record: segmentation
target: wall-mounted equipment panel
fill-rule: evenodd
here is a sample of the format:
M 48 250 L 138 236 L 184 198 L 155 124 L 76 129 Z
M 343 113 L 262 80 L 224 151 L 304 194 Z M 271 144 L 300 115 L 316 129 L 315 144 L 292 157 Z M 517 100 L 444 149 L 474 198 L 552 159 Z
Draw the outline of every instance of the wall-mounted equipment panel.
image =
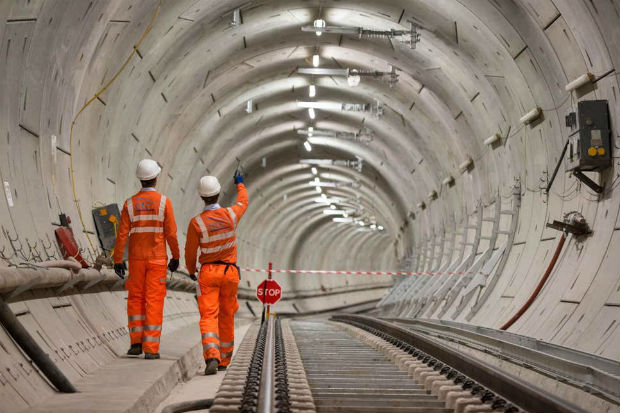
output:
M 608 109 L 608 102 L 605 100 L 590 100 L 578 102 L 578 121 L 579 133 L 569 138 L 569 148 L 567 164 L 567 169 L 571 171 L 577 170 L 584 171 L 599 171 L 610 166 L 612 162 L 611 155 L 611 148 L 610 131 Z
M 92 212 L 98 236 L 102 247 L 105 251 L 109 251 L 113 250 L 115 244 L 116 236 L 120 222 L 120 212 L 117 204 L 110 204 L 99 208 L 94 208 Z

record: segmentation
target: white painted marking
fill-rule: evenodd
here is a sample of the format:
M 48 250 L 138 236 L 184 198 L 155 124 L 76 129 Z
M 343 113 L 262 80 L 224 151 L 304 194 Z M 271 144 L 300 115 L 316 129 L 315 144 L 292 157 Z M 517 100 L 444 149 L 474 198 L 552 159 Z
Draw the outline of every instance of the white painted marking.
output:
M 11 193 L 9 181 L 5 181 L 3 182 L 4 186 L 5 194 L 7 201 L 9 207 L 13 207 L 14 205 Z
M 55 135 L 51 135 L 51 152 L 53 163 L 56 164 L 57 160 L 57 136 Z

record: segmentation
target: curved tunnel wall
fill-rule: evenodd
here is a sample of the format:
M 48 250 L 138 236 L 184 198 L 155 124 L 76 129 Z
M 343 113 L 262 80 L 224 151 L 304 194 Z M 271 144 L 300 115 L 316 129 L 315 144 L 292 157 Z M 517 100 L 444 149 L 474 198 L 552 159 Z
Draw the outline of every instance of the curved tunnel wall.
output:
M 91 260 L 96 254 L 83 231 L 95 232 L 89 209 L 100 201 L 121 203 L 138 188 L 133 173 L 137 160 L 151 156 L 165 165 L 159 186 L 173 201 L 182 243 L 188 220 L 201 209 L 194 185 L 205 172 L 222 177 L 224 202 L 233 200 L 232 174 L 239 158 L 246 171 L 252 205 L 240 226 L 240 263 L 245 267 L 264 267 L 269 260 L 278 268 L 389 270 L 399 267 L 415 271 L 488 270 L 479 296 L 487 294 L 486 302 L 473 314 L 474 297 L 462 298 L 471 285 L 444 277 L 410 289 L 393 305 L 384 307 L 386 313 L 452 319 L 497 328 L 521 306 L 544 271 L 559 235 L 544 224 L 572 210 L 582 211 L 594 232 L 584 242 L 569 238 L 546 288 L 531 309 L 511 330 L 618 360 L 619 218 L 618 161 L 600 176 L 607 188 L 600 197 L 561 170 L 549 196 L 543 191 L 571 129 L 564 128 L 564 117 L 583 99 L 608 99 L 614 143 L 617 149 L 619 34 L 618 2 L 558 0 L 487 2 L 475 0 L 447 1 L 346 1 L 227 2 L 205 1 L 164 1 L 150 33 L 117 80 L 82 113 L 75 125 L 73 146 L 69 140 L 71 123 L 79 109 L 111 78 L 137 42 L 159 4 L 155 1 L 4 2 L 2 6 L 0 125 L 2 180 L 8 183 L 14 206 L 0 202 L 5 264 L 43 258 L 61 211 L 71 215 L 77 238 Z M 386 107 L 382 117 L 366 113 L 320 111 L 314 126 L 356 131 L 366 126 L 376 133 L 368 145 L 326 137 L 308 155 L 294 129 L 309 126 L 306 111 L 298 108 L 294 100 L 306 100 L 309 78 L 297 75 L 295 68 L 308 66 L 314 53 L 320 53 L 323 66 L 387 70 L 389 63 L 399 68 L 400 81 L 391 88 L 385 81 L 366 79 L 355 89 L 339 78 L 317 78 L 318 100 L 364 103 L 379 99 Z M 359 179 L 363 186 L 353 192 L 342 187 L 341 196 L 354 198 L 386 231 L 373 233 L 352 225 L 334 225 L 313 203 L 310 168 L 298 164 L 301 158 L 355 159 L 356 154 L 365 160 L 361 173 L 347 167 L 320 167 L 321 178 L 344 182 Z M 399 42 L 326 34 L 319 38 L 299 30 L 321 16 L 331 25 L 357 26 L 381 30 L 403 28 L 411 18 L 421 24 L 421 41 L 414 50 Z M 280 277 L 288 294 L 335 291 L 361 285 L 383 287 L 391 282 L 383 277 Z M 510 209 L 519 201 L 516 234 L 500 274 L 485 264 L 501 257 L 489 250 L 495 208 Z M 564 85 L 586 72 L 594 73 L 596 81 L 574 92 L 565 92 Z M 540 120 L 524 127 L 518 119 L 537 105 L 544 111 Z M 79 223 L 69 168 L 72 153 L 75 173 L 75 195 L 84 216 L 84 227 Z M 247 273 L 244 287 L 250 292 L 263 275 Z M 230 27 L 231 10 L 241 7 L 243 24 Z M 499 147 L 487 147 L 482 141 L 496 132 L 502 137 Z M 8 238 L 18 236 L 23 250 L 15 258 Z M 459 165 L 471 156 L 474 169 L 461 175 Z M 501 215 L 500 230 L 509 230 L 511 215 Z M 494 250 L 500 251 L 508 236 L 499 236 Z M 255 110 L 249 115 L 244 109 L 251 98 Z M 441 184 L 447 176 L 454 176 L 454 186 Z M 439 199 L 427 198 L 434 189 Z M 512 196 L 516 184 L 520 200 Z

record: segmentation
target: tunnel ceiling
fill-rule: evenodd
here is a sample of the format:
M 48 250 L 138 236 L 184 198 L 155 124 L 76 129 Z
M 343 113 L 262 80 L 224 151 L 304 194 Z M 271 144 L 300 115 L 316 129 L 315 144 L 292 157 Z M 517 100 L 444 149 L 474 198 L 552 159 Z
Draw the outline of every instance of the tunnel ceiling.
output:
M 538 193 L 565 140 L 564 115 L 574 107 L 575 99 L 563 86 L 587 71 L 600 75 L 618 65 L 618 54 L 600 47 L 618 44 L 618 26 L 601 33 L 591 20 L 577 31 L 575 24 L 581 13 L 593 14 L 582 2 L 445 0 L 436 1 L 184 1 L 72 2 L 70 8 L 39 0 L 4 8 L 8 20 L 30 22 L 27 27 L 14 24 L 6 37 L 25 39 L 23 45 L 4 41 L 6 56 L 32 44 L 26 67 L 49 61 L 39 71 L 26 73 L 44 85 L 39 91 L 18 92 L 23 105 L 21 127 L 40 136 L 57 133 L 59 148 L 69 151 L 71 118 L 117 71 L 153 18 L 153 26 L 121 74 L 76 121 L 73 149 L 76 175 L 76 189 L 82 209 L 95 200 L 125 199 L 136 187 L 130 176 L 138 159 L 152 156 L 164 165 L 161 188 L 174 199 L 181 233 L 201 204 L 194 189 L 201 174 L 215 174 L 223 181 L 226 202 L 234 196 L 230 178 L 239 161 L 245 172 L 253 205 L 243 223 L 242 242 L 247 242 L 246 261 L 255 264 L 276 255 L 283 267 L 303 265 L 305 256 L 322 257 L 322 266 L 339 267 L 356 263 L 340 259 L 343 255 L 364 256 L 366 267 L 395 267 L 398 260 L 411 253 L 416 241 L 453 226 L 480 205 L 489 205 L 498 194 L 509 196 L 515 181 Z M 317 166 L 320 180 L 341 185 L 322 191 L 367 224 L 334 223 L 315 199 L 320 196 L 309 182 L 315 178 L 303 159 L 362 160 L 362 169 L 341 165 Z M 41 171 L 41 186 L 47 189 L 50 220 L 60 211 L 76 211 L 64 160 L 51 167 L 53 178 Z M 409 30 L 413 21 L 421 39 L 413 48 L 401 38 L 324 33 L 321 37 L 300 29 L 322 18 L 328 26 L 359 27 L 375 31 Z M 359 86 L 350 87 L 345 77 L 300 75 L 296 69 L 311 67 L 314 54 L 320 55 L 320 68 L 344 68 L 387 72 L 396 67 L 397 83 L 388 82 L 388 77 L 362 77 Z M 348 132 L 373 131 L 370 143 L 334 137 L 311 137 L 312 151 L 307 153 L 300 130 L 310 127 Z M 317 109 L 315 121 L 296 101 L 381 105 L 383 113 Z M 536 127 L 521 125 L 519 117 L 539 106 L 545 117 Z M 577 63 L 566 58 L 567 54 L 594 47 L 598 50 Z M 49 106 L 46 119 L 27 116 L 33 105 Z M 328 242 L 337 236 L 356 241 L 354 250 Z M 617 13 L 617 5 L 609 2 L 596 10 L 597 18 L 605 19 L 605 10 Z M 497 133 L 502 138 L 499 147 L 487 147 L 483 140 Z M 474 168 L 462 174 L 458 166 L 471 158 Z M 600 84 L 617 84 L 617 76 L 603 79 Z M 316 85 L 316 98 L 308 98 L 309 85 Z M 616 117 L 619 105 L 614 97 L 610 109 Z M 238 25 L 231 24 L 236 9 L 240 12 Z M 41 40 L 52 35 L 55 48 Z M 41 160 L 44 171 L 51 160 Z M 453 176 L 454 186 L 444 183 Z M 433 190 L 438 199 L 428 198 Z M 245 111 L 250 100 L 252 112 Z

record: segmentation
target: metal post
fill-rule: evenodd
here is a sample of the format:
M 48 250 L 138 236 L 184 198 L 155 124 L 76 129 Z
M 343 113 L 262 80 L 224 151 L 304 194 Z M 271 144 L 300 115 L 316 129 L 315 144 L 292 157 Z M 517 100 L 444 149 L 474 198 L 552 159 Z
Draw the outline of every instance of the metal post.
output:
M 268 280 L 271 280 L 272 278 L 272 262 L 269 262 Z M 270 306 L 271 305 L 267 304 L 267 313 L 266 311 L 267 317 L 269 317 L 270 313 Z M 264 292 L 266 295 L 266 288 Z
M 270 306 L 264 304 L 266 300 L 266 291 L 267 279 L 265 279 L 263 283 L 263 306 L 262 314 L 261 319 L 261 324 L 265 322 L 266 316 L 268 319 L 269 315 L 269 312 Z M 268 279 L 271 279 L 272 262 L 269 262 L 268 273 Z M 266 310 L 267 308 L 267 312 L 266 314 Z
M 273 317 L 268 317 L 267 322 L 267 330 L 264 353 L 259 390 L 257 412 L 260 413 L 270 413 L 274 412 L 275 400 L 275 342 L 274 319 Z

